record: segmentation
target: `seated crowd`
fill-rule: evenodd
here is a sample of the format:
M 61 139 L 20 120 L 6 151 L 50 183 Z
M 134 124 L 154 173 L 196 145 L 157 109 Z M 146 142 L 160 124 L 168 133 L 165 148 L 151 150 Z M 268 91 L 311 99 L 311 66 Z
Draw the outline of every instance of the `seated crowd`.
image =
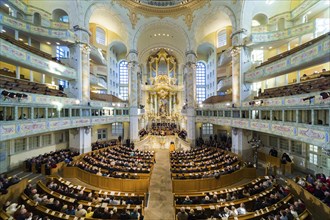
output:
M 123 201 L 118 201 L 114 202 L 111 197 L 102 199 L 102 206 L 101 204 L 101 200 L 92 201 L 87 206 L 82 203 L 83 200 L 77 198 L 72 200 L 55 198 L 54 196 L 34 187 L 29 184 L 21 197 L 24 203 L 20 204 L 7 202 L 3 207 L 4 211 L 15 219 L 21 220 L 28 219 L 43 219 L 41 220 L 51 219 L 54 214 L 52 211 L 62 213 L 62 215 L 67 215 L 79 218 L 87 217 L 85 218 L 111 219 L 142 219 L 141 208 L 138 204 L 131 207 Z M 57 185 L 55 183 L 49 182 L 48 186 L 50 186 L 54 189 Z M 44 210 L 51 210 L 42 212 L 36 207 L 44 207 Z M 139 200 L 137 203 L 142 204 Z M 70 197 L 75 196 L 71 194 Z
M 308 174 L 305 178 L 301 177 L 298 177 L 295 179 L 297 184 L 301 186 L 320 200 L 328 206 L 330 207 L 330 176 L 326 178 L 327 177 L 323 174 L 318 174 L 315 176 Z
M 154 151 L 144 151 L 134 150 L 125 146 L 115 146 L 117 147 L 110 148 L 97 152 L 98 153 L 92 152 L 85 155 L 81 161 L 76 161 L 68 163 L 68 166 L 76 166 L 82 169 L 93 173 L 97 175 L 110 177 L 121 178 L 138 178 L 138 175 L 134 175 L 132 174 L 143 173 L 149 174 L 151 172 L 154 162 Z
M 1 194 L 5 194 L 9 191 L 6 190 L 11 186 L 19 182 L 20 182 L 21 179 L 15 175 L 10 177 L 9 177 L 5 174 L 1 174 L 0 177 L 0 196 Z
M 266 98 L 270 98 L 287 96 L 303 94 L 314 92 L 329 90 L 330 88 L 330 77 L 322 77 L 311 80 L 284 86 L 265 89 L 264 92 L 260 93 L 258 97 L 255 97 L 255 99 Z
M 183 129 L 179 129 L 177 125 L 174 123 L 152 123 L 151 128 L 144 129 L 144 128 L 139 131 L 139 134 L 140 138 L 141 138 L 149 134 L 152 135 L 166 136 L 178 134 L 179 137 L 185 140 L 187 135 L 187 132 Z
M 23 92 L 39 94 L 44 95 L 56 96 L 63 97 L 67 97 L 67 95 L 62 91 L 57 89 L 51 88 L 44 84 L 36 82 L 32 82 L 25 80 L 20 79 L 16 79 L 5 76 L 3 76 L 0 74 L 2 79 L 0 82 L 0 88 L 6 89 L 7 90 L 11 90 Z
M 117 140 L 113 139 L 115 140 L 101 141 L 97 141 L 94 143 L 92 143 L 91 148 L 92 146 L 92 151 L 108 147 L 113 146 L 115 146 L 117 144 Z
M 52 168 L 56 168 L 57 164 L 63 161 L 67 162 L 68 163 L 73 160 L 73 157 L 78 156 L 80 152 L 76 152 L 69 150 L 71 149 L 62 149 L 64 150 L 54 151 L 56 152 L 51 151 L 50 153 L 46 153 L 42 155 L 28 159 L 25 162 L 26 170 L 30 172 L 32 171 L 32 168 L 34 165 L 37 173 L 41 173 L 41 167 L 44 163 L 45 165 L 46 173 Z
M 269 189 L 276 184 L 275 178 L 271 176 L 262 177 L 254 180 L 242 186 L 238 187 L 228 188 L 225 190 L 207 192 L 187 195 L 175 195 L 175 204 L 178 205 L 201 204 L 222 203 L 236 200 L 249 197 L 263 192 L 267 189 Z
M 270 179 L 260 179 L 254 184 L 249 184 L 238 191 L 235 190 L 236 188 L 225 190 L 222 194 L 208 193 L 195 197 L 192 200 L 188 195 L 181 201 L 182 205 L 176 205 L 177 215 L 176 214 L 178 220 L 185 219 L 193 219 L 224 218 L 246 216 L 253 214 L 252 216 L 260 215 L 259 219 L 297 219 L 304 212 L 306 208 L 304 204 L 301 200 L 293 200 L 288 186 L 282 186 L 278 185 L 273 177 L 268 178 Z
M 219 178 L 221 175 L 228 174 L 240 169 L 238 157 L 229 154 L 225 154 L 225 151 L 213 148 L 203 146 L 192 149 L 188 151 L 174 151 L 170 153 L 171 165 L 171 171 L 174 178 L 182 179 L 191 178 L 195 179 L 202 178 Z

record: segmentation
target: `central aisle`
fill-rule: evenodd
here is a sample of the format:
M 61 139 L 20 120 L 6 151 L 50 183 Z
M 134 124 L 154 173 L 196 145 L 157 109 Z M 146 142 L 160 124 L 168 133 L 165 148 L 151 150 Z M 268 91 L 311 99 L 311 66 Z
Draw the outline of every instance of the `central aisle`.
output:
M 145 208 L 145 220 L 173 220 L 175 215 L 174 214 L 173 201 L 172 186 L 170 168 L 169 149 L 162 150 L 164 149 L 156 149 L 156 163 L 153 170 L 150 183 L 149 194 L 149 203 L 147 208 Z

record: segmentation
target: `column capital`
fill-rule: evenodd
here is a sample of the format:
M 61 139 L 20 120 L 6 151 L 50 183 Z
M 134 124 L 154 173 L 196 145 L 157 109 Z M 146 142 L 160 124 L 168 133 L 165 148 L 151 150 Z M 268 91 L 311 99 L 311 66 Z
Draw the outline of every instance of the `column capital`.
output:
M 138 51 L 134 49 L 131 49 L 128 53 L 126 57 L 129 63 L 130 62 L 138 62 Z

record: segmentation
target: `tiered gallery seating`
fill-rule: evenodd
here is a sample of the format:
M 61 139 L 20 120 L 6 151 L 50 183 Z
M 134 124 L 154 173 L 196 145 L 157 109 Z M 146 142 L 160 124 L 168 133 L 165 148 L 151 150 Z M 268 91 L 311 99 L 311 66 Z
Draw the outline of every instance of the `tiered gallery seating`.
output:
M 303 94 L 320 91 L 329 90 L 330 88 L 330 77 L 321 77 L 315 79 L 294 84 L 284 86 L 265 89 L 263 93 L 262 93 L 257 97 L 254 98 L 256 99 L 271 98 L 287 96 Z
M 2 79 L 0 83 L 0 88 L 6 89 L 7 90 L 11 90 L 23 92 L 38 94 L 45 95 L 56 96 L 63 97 L 67 97 L 67 96 L 63 91 L 55 89 L 49 88 L 47 85 L 39 83 L 27 81 L 26 80 L 16 79 L 4 76 L 1 76 Z
M 263 66 L 274 62 L 290 55 L 300 51 L 306 48 L 307 47 L 312 45 L 327 37 L 329 34 L 330 36 L 330 32 L 327 33 L 322 35 L 314 39 L 296 47 L 291 50 L 289 50 L 275 56 L 268 58 L 268 60 L 264 62 L 262 62 L 260 66 L 259 66 L 255 68 L 259 68 Z
M 21 41 L 17 40 L 14 38 L 3 33 L 0 33 L 0 38 L 9 42 L 14 45 L 26 50 L 37 55 L 47 59 L 53 61 L 52 57 L 51 55 L 36 48 L 28 45 Z

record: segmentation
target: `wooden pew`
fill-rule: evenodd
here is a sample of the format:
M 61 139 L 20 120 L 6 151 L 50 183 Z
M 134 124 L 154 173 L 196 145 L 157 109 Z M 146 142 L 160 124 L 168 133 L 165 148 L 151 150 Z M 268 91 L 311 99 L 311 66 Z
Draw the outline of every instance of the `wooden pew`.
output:
M 221 188 L 222 187 L 228 186 L 233 184 L 245 178 L 256 178 L 256 169 L 254 168 L 250 168 L 244 167 L 230 174 L 222 175 L 219 178 L 191 179 L 172 179 L 172 187 L 173 193 L 179 194 L 186 193 L 190 193 L 204 191 L 209 191 Z
M 99 197 L 104 195 L 108 195 L 112 196 L 116 198 L 122 197 L 124 198 L 128 197 L 135 198 L 133 197 L 143 198 L 144 200 L 144 204 L 146 204 L 147 200 L 146 201 L 147 198 L 146 193 L 132 193 L 116 191 L 103 190 L 95 191 L 95 190 L 80 186 L 81 185 L 76 185 L 66 180 L 61 177 L 57 176 L 51 176 L 47 177 L 49 180 L 57 182 L 59 184 L 61 184 L 66 186 L 70 188 L 76 189 L 80 191 L 82 191 L 87 194 L 92 192 Z
M 290 187 L 294 195 L 299 197 L 305 204 L 307 209 L 311 211 L 314 220 L 315 219 L 329 219 L 330 213 L 330 207 L 329 207 L 324 203 L 305 189 L 304 188 L 300 186 L 292 180 L 291 179 L 287 179 L 287 183 Z
M 50 197 L 53 197 L 62 202 L 63 203 L 68 204 L 72 203 L 73 205 L 77 199 L 70 197 L 62 195 L 59 193 L 51 190 L 45 185 L 41 182 L 39 181 L 37 184 L 38 189 L 47 194 L 49 198 Z M 96 204 L 88 201 L 83 200 L 77 201 L 79 203 L 77 204 L 82 204 L 87 211 L 87 209 L 88 207 L 92 207 L 94 211 L 94 209 L 99 207 L 100 205 L 101 204 Z M 122 209 L 128 206 L 126 205 L 119 205 L 107 204 L 107 207 L 110 209 L 114 207 L 114 206 L 118 208 L 118 209 Z M 144 207 L 143 202 L 143 200 L 141 205 L 130 205 L 130 208 L 135 209 L 133 208 L 137 207 L 140 209 Z
M 18 183 L 11 186 L 7 189 L 7 194 L 0 195 L 0 206 L 4 205 L 8 200 L 13 200 L 17 199 L 22 192 L 23 192 L 27 185 L 28 181 L 28 179 L 24 178 L 26 179 L 23 179 L 19 182 Z
M 27 196 L 23 193 L 21 196 L 21 199 L 27 208 L 29 210 L 33 210 L 33 213 L 40 214 L 45 216 L 49 216 L 52 220 L 54 219 L 59 220 L 65 219 L 72 220 L 78 220 L 78 218 L 76 216 L 68 215 L 67 214 L 56 211 L 54 211 L 42 205 L 38 204 L 32 200 Z M 79 218 L 82 220 L 82 219 L 87 220 L 95 220 L 95 218 Z M 135 208 L 128 206 L 124 206 L 129 210 L 133 210 Z M 117 207 L 118 211 L 124 208 L 125 207 Z
M 110 190 L 115 191 L 120 191 L 140 193 L 146 193 L 148 190 L 149 186 L 150 178 L 140 179 L 125 179 L 99 176 L 95 174 L 88 172 L 77 167 L 69 167 L 65 166 L 63 170 L 63 177 L 66 178 L 76 178 L 90 185 L 98 187 L 102 189 Z

